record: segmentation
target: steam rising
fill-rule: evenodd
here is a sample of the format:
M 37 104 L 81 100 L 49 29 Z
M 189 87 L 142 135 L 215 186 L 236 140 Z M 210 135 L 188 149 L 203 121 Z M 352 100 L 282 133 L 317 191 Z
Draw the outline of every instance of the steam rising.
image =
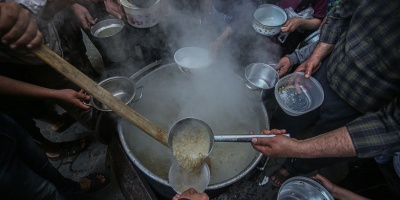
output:
M 167 11 L 165 15 L 157 26 L 152 28 L 148 33 L 167 40 L 161 46 L 157 46 L 157 42 L 149 37 L 141 37 L 143 48 L 162 48 L 161 54 L 171 63 L 151 72 L 137 82 L 137 87 L 143 86 L 143 97 L 132 107 L 139 113 L 168 132 L 172 125 L 181 119 L 189 117 L 199 118 L 210 126 L 215 135 L 228 134 L 244 134 L 251 130 L 258 132 L 263 128 L 268 128 L 268 123 L 261 102 L 253 100 L 251 96 L 258 95 L 247 88 L 243 82 L 244 68 L 249 64 L 256 62 L 277 62 L 279 58 L 280 48 L 267 37 L 258 34 L 253 30 L 251 23 L 253 10 L 247 18 L 241 18 L 243 26 L 225 47 L 210 66 L 206 69 L 194 69 L 189 73 L 180 71 L 172 59 L 175 51 L 183 47 L 192 46 L 202 47 L 208 49 L 211 42 L 215 40 L 225 27 L 219 27 L 217 22 L 212 20 L 212 16 L 202 16 L 199 8 L 200 4 L 196 3 L 194 9 L 191 3 L 196 1 L 181 1 L 187 3 L 179 4 L 171 3 L 161 8 Z M 124 123 L 123 132 L 129 147 L 137 158 L 139 163 L 157 176 L 166 179 L 173 156 L 169 150 L 149 136 L 128 123 Z M 243 170 L 259 155 L 249 144 L 227 143 L 219 143 L 214 146 L 213 151 L 210 155 L 211 165 L 211 184 L 221 182 L 231 178 Z M 234 7 L 235 11 L 242 12 L 244 8 L 252 7 L 242 4 Z
M 108 64 L 105 68 L 109 76 L 117 75 L 130 76 L 136 71 L 142 67 L 156 60 L 172 60 L 175 52 L 180 48 L 194 46 L 209 49 L 212 42 L 223 32 L 226 27 L 225 19 L 217 18 L 211 11 L 211 7 L 208 7 L 199 0 L 190 1 L 180 0 L 161 0 L 159 23 L 156 26 L 146 29 L 135 28 L 127 23 L 120 43 L 105 50 L 108 51 L 115 51 L 119 55 L 124 55 L 127 59 L 120 62 Z M 241 70 L 250 63 L 260 62 L 265 63 L 276 63 L 279 59 L 281 48 L 275 43 L 271 42 L 271 38 L 257 34 L 252 27 L 253 14 L 255 10 L 260 3 L 252 1 L 228 2 L 230 13 L 235 13 L 233 20 L 235 24 L 240 24 L 240 27 L 235 26 L 234 34 L 223 46 L 218 55 L 211 55 L 220 60 L 230 61 L 230 66 L 224 65 L 218 67 L 227 67 L 236 70 Z

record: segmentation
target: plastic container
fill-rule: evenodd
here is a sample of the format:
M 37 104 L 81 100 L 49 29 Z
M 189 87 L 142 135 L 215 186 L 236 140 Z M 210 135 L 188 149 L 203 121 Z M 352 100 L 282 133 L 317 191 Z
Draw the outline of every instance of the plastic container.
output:
M 322 184 L 315 180 L 310 178 L 300 176 L 296 176 L 289 179 L 284 182 L 278 192 L 277 200 L 311 200 L 309 199 L 316 200 L 334 200 L 334 199 L 326 188 Z
M 306 79 L 303 72 L 295 72 L 284 77 L 279 80 L 275 87 L 275 97 L 280 107 L 289 115 L 294 116 L 298 116 L 306 113 L 311 111 L 315 109 L 321 105 L 324 99 L 324 93 L 322 88 L 320 84 L 317 80 L 312 77 Z

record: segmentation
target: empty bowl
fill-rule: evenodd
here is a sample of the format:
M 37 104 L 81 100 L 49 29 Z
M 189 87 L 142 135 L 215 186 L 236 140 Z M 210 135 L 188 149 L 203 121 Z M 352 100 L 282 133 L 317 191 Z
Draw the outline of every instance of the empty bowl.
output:
M 249 65 L 248 65 L 245 70 L 245 79 L 246 77 L 245 83 L 246 87 L 250 90 L 252 94 L 249 93 L 250 96 L 256 100 L 264 100 L 268 94 L 273 92 L 274 91 L 270 88 L 274 88 L 279 79 L 279 76 L 277 72 L 270 64 L 258 63 L 253 63 Z
M 204 191 L 207 187 L 210 181 L 210 170 L 206 162 L 203 162 L 201 166 L 197 170 L 193 171 L 187 170 L 183 168 L 180 167 L 176 160 L 175 160 L 171 166 L 169 172 L 168 176 L 169 180 L 169 183 L 176 193 L 180 194 L 182 193 L 186 190 L 190 188 L 194 188 L 196 191 L 200 192 L 204 192 Z
M 311 111 L 315 109 L 321 105 L 324 99 L 324 93 L 322 88 L 320 84 L 317 80 L 312 77 L 306 79 L 303 72 L 295 72 L 284 77 L 279 80 L 275 87 L 275 97 L 280 107 L 289 115 L 294 116 L 298 116 L 306 113 Z
M 304 177 L 300 176 L 295 176 L 285 181 L 280 188 L 277 196 L 277 200 L 311 200 L 309 199 L 318 200 L 334 200 L 334 199 L 326 188 L 318 181 L 311 178 Z
M 103 87 L 106 90 L 114 96 L 123 102 L 128 105 L 131 101 L 132 102 L 135 96 L 136 92 L 135 83 L 131 79 L 127 77 L 115 76 L 116 77 L 111 77 L 104 80 L 99 83 L 99 86 Z M 91 105 L 98 110 L 103 111 L 111 111 L 107 106 L 103 104 L 98 100 L 92 97 L 91 98 Z
M 191 69 L 200 68 L 204 68 L 208 67 L 211 63 L 211 59 L 209 57 L 209 51 L 205 49 L 198 47 L 186 47 L 179 49 L 174 55 L 174 59 L 177 64 L 182 68 Z

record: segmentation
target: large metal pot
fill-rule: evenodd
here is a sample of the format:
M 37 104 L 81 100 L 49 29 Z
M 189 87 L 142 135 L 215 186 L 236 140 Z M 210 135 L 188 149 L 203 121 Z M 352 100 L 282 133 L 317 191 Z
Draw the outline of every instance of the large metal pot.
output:
M 253 15 L 254 19 L 252 23 L 252 25 L 255 31 L 260 34 L 267 36 L 273 36 L 281 32 L 282 25 L 287 21 L 287 15 L 285 11 L 281 8 L 278 6 L 270 4 L 264 4 L 259 6 L 256 10 Z
M 216 134 L 243 134 L 253 130 L 257 132 L 269 127 L 267 112 L 262 102 L 252 100 L 243 94 L 246 90 L 243 86 L 243 79 L 232 72 L 218 71 L 222 69 L 215 67 L 210 67 L 199 73 L 185 73 L 180 70 L 175 63 L 145 67 L 131 77 L 137 85 L 143 87 L 143 97 L 134 104 L 133 108 L 145 117 L 165 130 L 169 130 L 178 120 L 188 117 L 198 118 L 206 122 Z M 173 156 L 170 150 L 134 126 L 125 121 L 119 121 L 118 126 L 118 132 L 123 148 L 132 162 L 145 174 L 148 181 L 156 191 L 169 198 L 175 194 L 168 181 L 168 172 L 173 160 Z M 211 180 L 205 192 L 213 193 L 226 187 L 241 179 L 255 167 L 263 155 L 253 149 L 249 143 L 217 143 L 209 157 L 211 165 Z

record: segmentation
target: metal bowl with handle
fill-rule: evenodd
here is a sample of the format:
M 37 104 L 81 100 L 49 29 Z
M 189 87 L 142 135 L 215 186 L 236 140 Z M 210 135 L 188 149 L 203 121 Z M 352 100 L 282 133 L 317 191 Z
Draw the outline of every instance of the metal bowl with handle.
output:
M 213 148 L 215 142 L 251 142 L 252 138 L 269 138 L 277 135 L 271 134 L 267 135 L 263 134 L 232 134 L 214 135 L 214 134 L 211 128 L 208 124 L 201 120 L 196 118 L 184 118 L 175 123 L 172 127 L 169 132 L 168 141 L 169 150 L 173 150 L 173 145 L 174 141 L 183 141 L 181 140 L 175 140 L 183 135 L 182 134 L 186 134 L 192 130 L 199 130 L 190 132 L 196 134 L 202 131 L 208 136 L 204 140 L 192 145 L 204 145 L 202 144 L 209 146 L 208 154 L 210 154 Z M 290 134 L 282 134 L 288 137 L 290 137 Z
M 259 6 L 256 10 L 253 15 L 254 19 L 252 23 L 254 30 L 258 33 L 262 35 L 269 36 L 273 36 L 281 32 L 282 25 L 286 22 L 288 18 L 286 13 L 283 9 L 278 6 L 270 4 L 264 4 Z
M 141 93 L 135 101 L 134 99 L 136 95 L 136 90 L 135 83 L 129 77 L 115 76 L 116 77 L 111 77 L 104 80 L 99 83 L 99 85 L 109 92 L 114 96 L 119 99 L 123 102 L 128 105 L 132 102 L 136 101 L 141 98 Z M 90 101 L 90 105 L 92 105 L 95 109 L 106 112 L 110 112 L 112 110 L 98 100 L 92 97 Z

